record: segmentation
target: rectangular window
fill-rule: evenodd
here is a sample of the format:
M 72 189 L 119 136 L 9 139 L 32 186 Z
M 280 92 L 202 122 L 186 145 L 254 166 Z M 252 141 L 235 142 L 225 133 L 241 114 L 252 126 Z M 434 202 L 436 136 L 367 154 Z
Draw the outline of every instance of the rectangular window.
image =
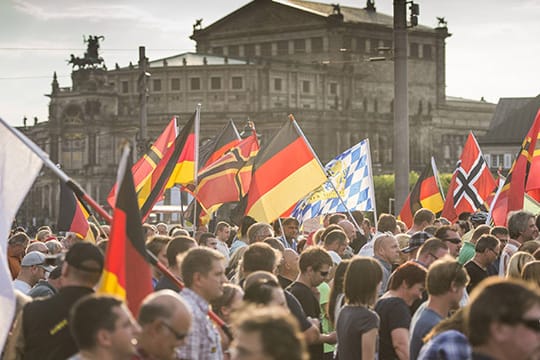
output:
M 277 54 L 280 55 L 288 55 L 289 51 L 288 46 L 288 41 L 284 40 L 285 41 L 278 41 L 277 44 Z
M 275 78 L 274 81 L 274 90 L 277 91 L 281 91 L 282 89 L 282 79 L 280 78 Z
M 419 56 L 419 44 L 417 43 L 411 43 L 410 46 L 410 57 L 413 58 L 418 58 Z
M 128 93 L 129 91 L 129 82 L 127 81 L 122 81 L 121 86 L 122 84 L 122 93 Z
M 303 82 L 302 80 L 302 92 L 305 93 L 310 93 L 310 81 L 308 81 L 304 80 Z
M 153 91 L 158 92 L 162 91 L 161 90 L 161 79 L 154 79 L 153 82 Z
M 219 77 L 211 77 L 210 82 L 211 80 L 210 88 L 213 90 L 217 90 L 221 89 L 221 78 Z
M 191 78 L 190 81 L 190 89 L 193 90 L 199 90 L 201 89 L 200 78 L 196 77 L 198 78 Z
M 356 51 L 359 53 L 365 53 L 366 51 L 366 39 L 364 38 L 358 37 L 360 38 L 356 38 Z
M 295 40 L 294 41 L 294 53 L 305 53 L 306 49 L 306 44 L 304 39 L 297 39 Z
M 337 83 L 330 83 L 330 86 L 329 91 L 331 95 L 337 95 Z
M 180 79 L 178 78 L 172 78 L 171 81 L 171 90 L 174 91 L 179 91 L 180 89 Z
M 221 47 L 213 47 L 212 49 L 212 53 L 218 55 L 223 55 L 223 47 L 219 46 Z
M 232 89 L 242 89 L 243 87 L 243 78 L 238 76 L 233 76 L 232 79 Z
M 228 55 L 231 56 L 239 56 L 239 46 L 237 45 L 231 45 L 229 46 L 228 47 Z
M 319 53 L 323 52 L 323 41 L 322 37 L 314 37 L 316 38 L 311 38 L 311 52 L 315 53 Z
M 431 45 L 425 44 L 423 46 L 423 58 L 425 59 L 432 60 L 433 56 L 432 55 L 432 49 Z
M 244 51 L 245 57 L 254 57 L 256 56 L 255 49 L 255 45 L 253 44 L 246 44 L 248 45 L 244 45 Z
M 261 46 L 261 56 L 265 56 L 268 57 L 272 56 L 272 44 L 270 43 L 262 43 Z

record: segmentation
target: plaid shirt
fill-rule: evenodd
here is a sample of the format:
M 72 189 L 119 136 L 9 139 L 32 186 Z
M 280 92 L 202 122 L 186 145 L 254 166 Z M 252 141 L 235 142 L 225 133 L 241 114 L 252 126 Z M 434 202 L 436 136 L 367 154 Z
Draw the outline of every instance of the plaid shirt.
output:
M 212 321 L 208 318 L 209 303 L 189 288 L 184 288 L 180 294 L 185 301 L 190 305 L 192 312 L 192 326 L 191 331 L 186 340 L 186 344 L 177 350 L 177 354 L 178 358 L 186 360 L 223 360 L 223 355 L 220 340 L 220 336 Z
M 459 360 L 461 359 L 466 360 L 471 359 L 472 351 L 467 339 L 462 333 L 455 330 L 448 330 L 439 334 L 434 337 L 423 346 L 418 356 L 418 360 Z

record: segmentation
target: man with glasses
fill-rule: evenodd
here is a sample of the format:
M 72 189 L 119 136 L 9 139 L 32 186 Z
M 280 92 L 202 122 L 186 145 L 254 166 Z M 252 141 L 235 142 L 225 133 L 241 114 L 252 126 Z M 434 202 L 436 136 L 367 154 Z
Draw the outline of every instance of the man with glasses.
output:
M 176 351 L 184 344 L 191 327 L 192 319 L 191 311 L 186 303 L 177 293 L 170 290 L 161 290 L 147 296 L 143 302 L 139 311 L 138 320 L 142 330 L 138 340 L 138 346 L 139 360 L 151 359 L 162 360 L 176 359 Z
M 458 232 L 457 232 L 455 228 L 449 225 L 443 225 L 435 232 L 434 236 L 439 239 L 445 242 L 448 246 L 450 255 L 455 258 L 459 257 L 459 253 L 462 245 L 462 241 L 460 236 Z
M 498 257 L 500 244 L 498 239 L 494 235 L 485 234 L 478 239 L 475 246 L 475 255 L 472 260 L 468 261 L 464 266 L 470 278 L 470 281 L 467 287 L 467 291 L 470 293 L 474 287 L 475 287 L 483 280 L 489 276 L 488 271 L 488 267 Z
M 300 254 L 299 263 L 300 273 L 296 281 L 287 288 L 298 300 L 307 316 L 320 321 L 321 313 L 319 302 L 312 289 L 320 285 L 324 281 L 328 279 L 333 262 L 331 257 L 326 250 L 321 247 L 314 246 L 310 247 Z M 309 345 L 310 360 L 322 359 L 323 355 L 323 343 Z
M 469 336 L 469 340 L 473 348 L 472 360 L 508 359 L 523 360 L 536 358 L 540 352 L 540 291 L 531 285 L 516 279 L 501 279 L 496 276 L 486 280 L 476 287 L 472 294 L 470 305 L 465 308 L 465 328 Z

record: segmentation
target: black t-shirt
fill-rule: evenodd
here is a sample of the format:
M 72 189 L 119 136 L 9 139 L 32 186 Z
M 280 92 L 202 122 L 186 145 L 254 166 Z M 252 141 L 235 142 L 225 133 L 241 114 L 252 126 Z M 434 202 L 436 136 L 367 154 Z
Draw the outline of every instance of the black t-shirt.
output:
M 66 359 L 75 354 L 78 350 L 74 340 L 71 335 L 68 322 L 69 312 L 73 304 L 79 299 L 86 295 L 94 293 L 92 289 L 84 287 L 71 286 L 60 289 L 56 295 L 42 300 L 38 299 L 25 305 L 23 309 L 23 332 L 25 341 L 24 354 L 24 360 L 51 360 Z
M 287 305 L 291 313 L 297 320 L 300 326 L 301 331 L 304 332 L 312 326 L 311 322 L 308 320 L 298 300 L 288 291 L 284 290 L 285 297 L 287 302 Z
M 319 302 L 311 289 L 307 286 L 299 282 L 293 282 L 288 289 L 296 298 L 300 303 L 305 313 L 309 317 L 314 318 L 320 320 L 320 311 L 321 313 Z M 322 359 L 323 355 L 323 344 L 313 344 L 308 347 L 310 355 L 310 360 L 315 360 Z
M 391 336 L 391 332 L 396 329 L 401 328 L 409 329 L 411 318 L 410 309 L 407 305 L 404 300 L 398 297 L 382 298 L 376 303 L 375 310 L 380 317 L 379 338 L 379 360 L 389 360 L 398 359 L 397 355 L 395 352 Z
M 470 294 L 473 288 L 477 285 L 483 280 L 489 276 L 486 270 L 484 270 L 477 264 L 473 261 L 472 260 L 468 262 L 464 265 L 464 266 L 470 278 L 469 284 L 467 286 L 467 290 L 469 294 Z
M 347 305 L 342 308 L 339 314 L 336 325 L 338 345 L 337 358 L 340 360 L 351 360 L 362 359 L 362 338 L 363 334 L 371 330 L 379 327 L 379 318 L 376 312 L 361 306 L 355 306 Z M 363 359 L 366 360 L 373 360 L 371 359 Z
M 280 275 L 277 276 L 280 286 L 284 289 L 285 289 L 292 284 L 293 281 L 286 278 Z

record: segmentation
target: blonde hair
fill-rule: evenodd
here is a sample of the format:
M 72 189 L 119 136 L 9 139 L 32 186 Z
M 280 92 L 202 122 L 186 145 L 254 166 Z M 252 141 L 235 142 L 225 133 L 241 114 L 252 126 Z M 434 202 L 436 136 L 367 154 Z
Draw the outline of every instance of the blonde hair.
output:
M 524 266 L 521 273 L 523 280 L 530 282 L 537 285 L 538 286 L 540 286 L 540 261 L 536 260 L 535 261 L 529 262 L 526 264 Z
M 521 273 L 523 268 L 526 264 L 535 260 L 535 258 L 529 253 L 522 251 L 518 251 L 512 255 L 509 261 L 506 276 L 508 278 L 512 278 L 521 279 Z

